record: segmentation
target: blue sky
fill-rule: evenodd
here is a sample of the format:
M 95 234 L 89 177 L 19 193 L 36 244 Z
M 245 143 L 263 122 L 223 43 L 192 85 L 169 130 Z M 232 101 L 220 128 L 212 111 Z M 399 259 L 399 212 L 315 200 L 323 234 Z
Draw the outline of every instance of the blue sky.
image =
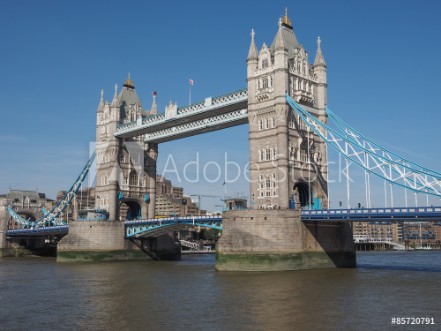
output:
M 188 104 L 188 79 L 193 78 L 192 100 L 197 101 L 246 87 L 246 58 L 250 42 L 250 30 L 255 28 L 257 46 L 271 43 L 277 30 L 277 22 L 287 6 L 298 39 L 309 53 L 310 61 L 315 57 L 317 35 L 322 38 L 322 48 L 328 67 L 328 106 L 343 119 L 375 141 L 412 160 L 435 170 L 441 171 L 441 157 L 439 147 L 441 76 L 440 18 L 441 2 L 436 0 L 340 1 L 223 1 L 213 2 L 191 1 L 36 1 L 4 0 L 0 3 L 0 33 L 2 44 L 0 55 L 0 87 L 2 120 L 0 126 L 0 193 L 6 193 L 10 187 L 20 189 L 37 189 L 54 198 L 58 190 L 68 188 L 87 160 L 89 143 L 95 139 L 95 122 L 100 90 L 104 89 L 106 99 L 111 100 L 115 83 L 121 86 L 129 71 L 145 108 L 150 108 L 152 91 L 158 91 L 158 104 L 161 112 L 171 99 L 180 106 Z M 168 158 L 172 155 L 179 169 L 199 156 L 201 167 L 213 160 L 223 165 L 226 151 L 228 159 L 244 166 L 248 160 L 247 125 L 160 145 L 158 173 L 163 172 Z M 180 183 L 169 173 L 176 186 L 183 186 L 187 194 L 223 194 L 223 177 L 215 182 Z M 248 193 L 248 184 L 242 179 L 226 186 L 229 194 Z M 345 200 L 344 184 L 331 184 L 331 201 Z M 353 188 L 353 204 L 364 199 L 364 187 Z M 202 203 L 204 208 L 212 208 L 221 202 L 207 197 Z M 374 204 L 381 205 L 382 182 Z

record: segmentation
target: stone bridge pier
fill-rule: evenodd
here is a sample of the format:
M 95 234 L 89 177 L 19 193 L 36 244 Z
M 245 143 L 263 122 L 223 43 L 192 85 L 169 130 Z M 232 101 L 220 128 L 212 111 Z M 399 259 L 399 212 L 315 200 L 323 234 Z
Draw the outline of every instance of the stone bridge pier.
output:
M 222 271 L 272 271 L 345 267 L 355 267 L 355 249 L 350 224 L 342 222 L 323 223 L 313 222 L 305 223 L 300 220 L 300 210 L 252 210 L 250 211 L 230 211 L 224 213 L 223 224 L 223 233 L 217 244 L 216 251 L 216 269 Z

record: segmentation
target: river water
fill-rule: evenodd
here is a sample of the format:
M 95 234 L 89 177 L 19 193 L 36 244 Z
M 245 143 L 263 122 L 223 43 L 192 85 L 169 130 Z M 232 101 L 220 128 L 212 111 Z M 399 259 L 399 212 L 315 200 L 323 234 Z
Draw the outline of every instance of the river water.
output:
M 357 252 L 357 268 L 295 271 L 287 272 L 218 272 L 214 270 L 215 261 L 213 255 L 186 255 L 178 262 L 157 262 L 153 261 L 86 264 L 61 264 L 50 258 L 33 257 L 29 258 L 0 258 L 0 330 L 247 330 L 441 330 L 441 251 L 413 251 L 409 252 Z M 435 325 L 391 325 L 392 317 L 429 317 L 434 319 Z

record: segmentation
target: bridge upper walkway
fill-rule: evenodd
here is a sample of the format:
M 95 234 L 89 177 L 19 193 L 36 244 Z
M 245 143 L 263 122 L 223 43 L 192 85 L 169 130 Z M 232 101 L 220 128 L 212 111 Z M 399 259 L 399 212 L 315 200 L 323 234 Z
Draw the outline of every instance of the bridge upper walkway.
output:
M 202 102 L 192 104 L 187 106 L 169 110 L 164 114 L 150 116 L 126 123 L 120 123 L 114 135 L 119 138 L 129 138 L 144 135 L 144 142 L 155 142 L 159 143 L 178 139 L 210 131 L 214 131 L 229 127 L 248 123 L 248 113 L 247 109 L 248 101 L 248 93 L 247 89 L 242 89 L 237 91 L 220 96 L 211 98 L 207 98 Z

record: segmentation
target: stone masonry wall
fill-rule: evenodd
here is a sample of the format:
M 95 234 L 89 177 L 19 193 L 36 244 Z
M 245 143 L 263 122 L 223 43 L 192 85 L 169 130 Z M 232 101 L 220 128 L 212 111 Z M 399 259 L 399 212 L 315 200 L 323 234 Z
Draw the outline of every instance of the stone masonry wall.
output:
M 300 220 L 299 210 L 252 210 L 248 211 L 233 211 L 224 213 L 223 222 L 223 232 L 216 248 L 216 266 L 217 270 L 242 271 L 268 271 L 322 268 L 355 267 L 355 247 L 353 241 L 352 232 L 349 224 L 341 222 L 333 222 L 321 223 L 315 222 L 305 223 Z

